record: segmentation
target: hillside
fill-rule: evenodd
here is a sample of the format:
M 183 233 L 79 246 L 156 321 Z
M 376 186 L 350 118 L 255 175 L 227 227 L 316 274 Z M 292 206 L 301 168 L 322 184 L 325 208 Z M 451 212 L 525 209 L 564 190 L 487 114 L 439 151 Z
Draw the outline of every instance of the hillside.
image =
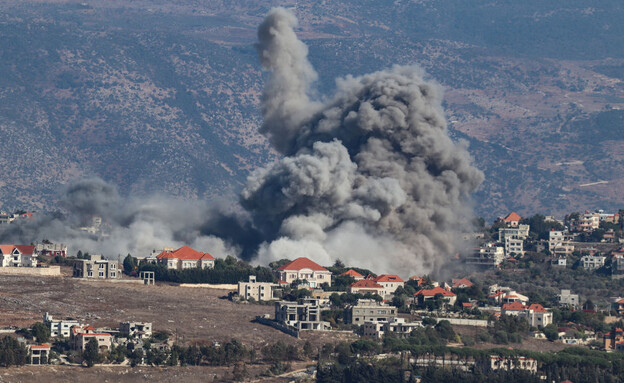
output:
M 111 1 L 11 0 L 0 3 L 0 139 L 7 153 L 0 158 L 0 209 L 53 207 L 62 184 L 82 176 L 97 175 L 118 185 L 123 195 L 161 193 L 189 199 L 222 197 L 235 199 L 249 171 L 276 158 L 264 138 L 256 132 L 261 119 L 258 107 L 263 78 L 253 45 L 258 24 L 273 2 L 251 0 L 237 2 L 181 0 L 173 1 L 134 1 L 127 4 Z M 319 93 L 331 91 L 336 76 L 366 73 L 396 64 L 419 64 L 446 88 L 446 109 L 453 139 L 468 141 L 477 165 L 486 173 L 486 181 L 475 197 L 476 213 L 491 218 L 513 209 L 522 214 L 537 212 L 558 214 L 588 208 L 614 209 L 624 206 L 624 121 L 624 7 L 617 1 L 488 2 L 480 0 L 350 1 L 337 2 L 287 1 L 278 4 L 296 7 L 302 37 L 310 47 L 310 59 L 320 75 Z

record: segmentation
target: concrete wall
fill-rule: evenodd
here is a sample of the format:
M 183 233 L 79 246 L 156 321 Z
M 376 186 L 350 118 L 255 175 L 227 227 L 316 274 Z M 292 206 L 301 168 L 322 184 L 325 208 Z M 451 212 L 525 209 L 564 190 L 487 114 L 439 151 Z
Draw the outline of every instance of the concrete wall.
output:
M 60 266 L 51 266 L 46 268 L 34 267 L 0 267 L 0 274 L 7 275 L 21 275 L 44 276 L 61 276 Z
M 199 283 L 195 284 L 187 283 L 183 283 L 178 285 L 181 287 L 204 288 L 208 288 L 226 290 L 237 290 L 239 285 L 235 284 L 205 284 Z
M 447 320 L 453 325 L 463 325 L 467 326 L 486 327 L 488 326 L 488 321 L 486 320 L 469 319 L 455 318 L 433 318 L 438 320 L 439 321 L 443 320 Z

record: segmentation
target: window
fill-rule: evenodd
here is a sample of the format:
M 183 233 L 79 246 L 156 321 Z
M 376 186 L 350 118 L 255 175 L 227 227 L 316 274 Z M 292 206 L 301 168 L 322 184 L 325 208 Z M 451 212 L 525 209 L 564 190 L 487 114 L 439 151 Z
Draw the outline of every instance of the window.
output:
M 116 273 L 115 272 L 111 272 L 110 274 L 111 278 L 116 278 Z
M 104 272 L 100 271 L 98 274 L 98 275 L 100 278 L 104 278 Z
M 88 271 L 88 277 L 93 277 L 93 272 L 92 271 Z

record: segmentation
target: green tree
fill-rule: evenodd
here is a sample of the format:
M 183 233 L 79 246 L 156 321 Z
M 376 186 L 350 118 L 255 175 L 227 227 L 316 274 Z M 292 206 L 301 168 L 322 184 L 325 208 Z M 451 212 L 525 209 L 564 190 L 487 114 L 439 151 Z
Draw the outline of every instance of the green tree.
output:
M 39 322 L 36 323 L 31 326 L 31 333 L 37 340 L 37 342 L 42 343 L 48 342 L 50 338 L 51 332 L 50 328 L 43 323 Z
M 96 363 L 100 362 L 99 345 L 97 340 L 95 337 L 91 337 L 91 339 L 87 343 L 84 350 L 83 355 L 83 359 L 85 362 L 87 367 L 92 367 Z
M 124 258 L 123 265 L 124 269 L 124 273 L 128 274 L 129 275 L 134 272 L 137 268 L 137 260 L 129 254 Z

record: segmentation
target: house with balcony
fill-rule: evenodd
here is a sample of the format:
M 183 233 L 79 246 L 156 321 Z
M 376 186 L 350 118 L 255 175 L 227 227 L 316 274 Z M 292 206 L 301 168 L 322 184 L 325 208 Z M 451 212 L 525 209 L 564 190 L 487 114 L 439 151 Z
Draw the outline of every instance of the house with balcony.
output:
M 376 294 L 382 297 L 384 296 L 384 292 L 385 288 L 380 284 L 372 280 L 367 279 L 363 279 L 352 284 L 348 286 L 347 291 L 353 294 L 359 293 L 360 294 L 368 294 L 366 293 Z
M 119 262 L 114 260 L 105 259 L 100 255 L 92 254 L 94 255 L 89 255 L 88 259 L 80 259 L 75 261 L 73 267 L 73 276 L 77 278 L 96 279 L 121 279 L 121 272 Z
M 281 301 L 275 303 L 275 321 L 298 330 L 328 330 L 332 326 L 327 322 L 321 320 L 321 306 L 317 299 L 310 298 L 304 298 L 297 302 Z
M 356 304 L 347 306 L 344 311 L 344 323 L 361 325 L 368 321 L 383 322 L 387 322 L 391 319 L 397 317 L 398 312 L 396 307 L 387 305 L 387 304 L 368 299 L 359 299 Z
M 250 275 L 248 281 L 249 282 L 238 282 L 238 295 L 241 299 L 248 300 L 252 299 L 256 301 L 268 301 L 273 300 L 278 298 L 274 296 L 275 289 L 280 288 L 278 284 L 267 282 L 257 282 L 257 277 L 254 275 Z

